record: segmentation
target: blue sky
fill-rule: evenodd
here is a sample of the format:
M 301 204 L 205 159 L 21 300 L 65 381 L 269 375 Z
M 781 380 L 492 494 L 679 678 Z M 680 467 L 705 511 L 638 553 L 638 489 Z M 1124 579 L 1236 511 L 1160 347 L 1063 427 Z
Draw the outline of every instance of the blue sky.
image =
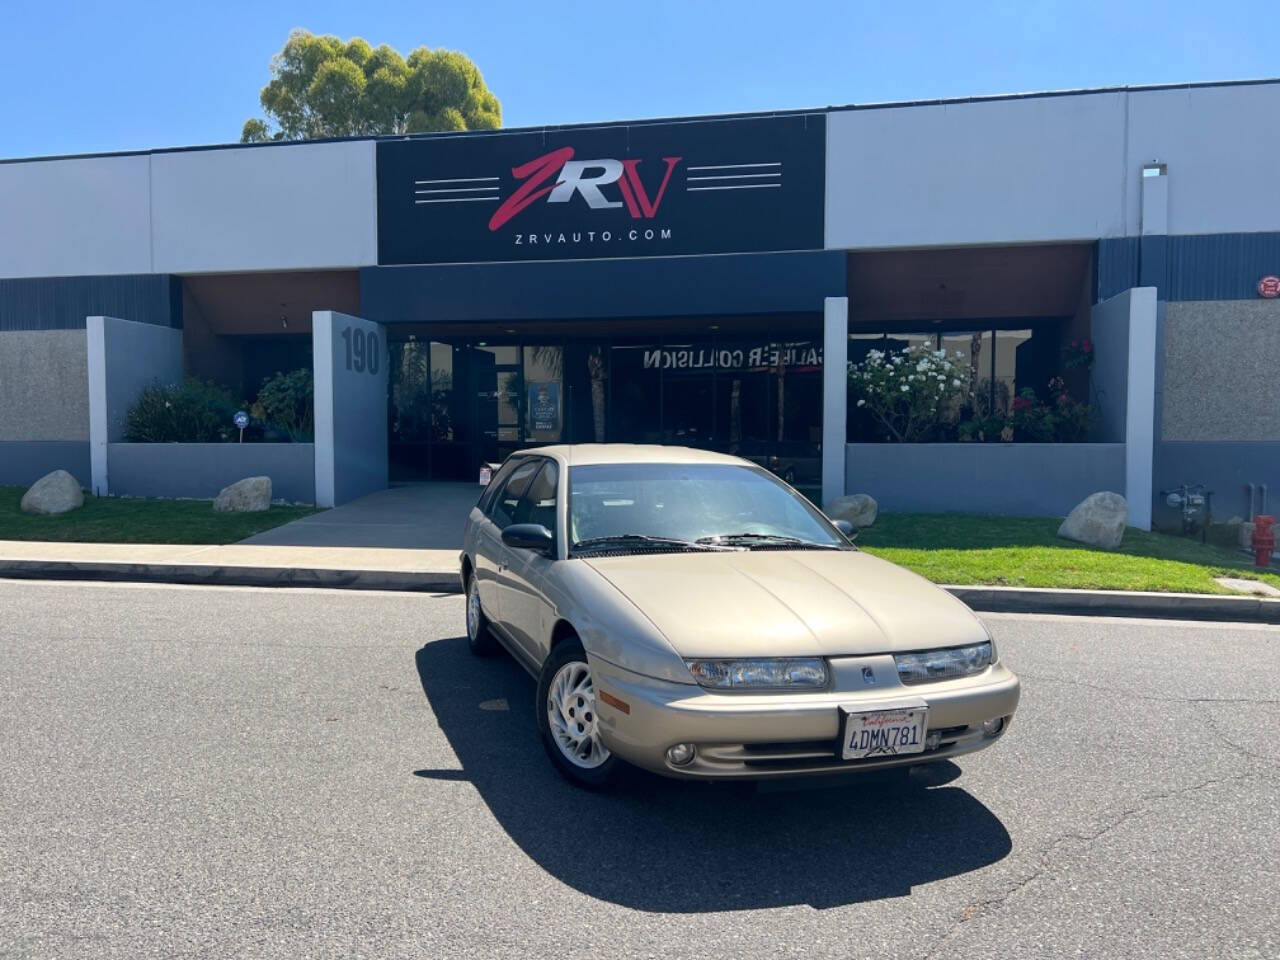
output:
M 406 53 L 418 45 L 461 49 L 475 60 L 503 104 L 505 126 L 520 126 L 1097 86 L 1280 76 L 1274 3 L 1190 0 L 1138 3 L 1114 0 L 991 2 L 838 2 L 834 0 L 583 2 L 376 2 L 282 2 L 275 0 L 204 2 L 0 0 L 0 21 L 6 41 L 0 63 L 0 158 L 236 141 L 245 118 L 259 114 L 258 92 L 268 79 L 268 62 L 294 26 L 391 45 Z

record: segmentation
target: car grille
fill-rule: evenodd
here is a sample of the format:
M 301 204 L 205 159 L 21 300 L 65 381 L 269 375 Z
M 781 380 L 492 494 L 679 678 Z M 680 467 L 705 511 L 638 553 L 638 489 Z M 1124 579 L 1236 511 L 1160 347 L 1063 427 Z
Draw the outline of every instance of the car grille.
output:
M 863 760 L 843 760 L 838 756 L 839 738 L 821 740 L 748 743 L 737 746 L 699 748 L 700 752 L 709 759 L 723 761 L 740 761 L 746 768 L 764 770 L 811 769 L 817 767 L 830 767 L 834 769 L 846 769 L 883 764 L 885 757 L 868 758 Z M 927 731 L 931 735 L 935 733 L 941 734 L 938 746 L 916 755 L 923 759 L 946 752 L 970 731 L 970 727 L 961 725 Z

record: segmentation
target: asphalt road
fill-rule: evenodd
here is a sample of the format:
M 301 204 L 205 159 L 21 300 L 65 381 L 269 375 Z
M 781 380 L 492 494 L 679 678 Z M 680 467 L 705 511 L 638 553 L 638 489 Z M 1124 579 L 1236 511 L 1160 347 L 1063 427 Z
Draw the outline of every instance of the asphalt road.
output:
M 1003 616 L 988 617 L 1005 659 L 1024 679 L 1023 702 L 1012 730 L 998 747 L 939 770 L 912 788 L 854 780 L 838 788 L 779 792 L 631 777 L 615 795 L 583 794 L 559 780 L 542 755 L 532 720 L 532 685 L 510 660 L 473 661 L 460 634 L 463 601 L 455 596 L 0 582 L 0 957 L 835 957 L 1280 957 L 1280 628 Z

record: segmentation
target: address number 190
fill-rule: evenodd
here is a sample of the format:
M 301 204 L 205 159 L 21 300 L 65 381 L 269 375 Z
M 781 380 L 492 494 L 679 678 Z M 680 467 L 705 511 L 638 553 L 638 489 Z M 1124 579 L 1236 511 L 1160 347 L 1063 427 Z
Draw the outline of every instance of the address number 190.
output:
M 377 375 L 379 369 L 380 359 L 379 338 L 376 333 L 370 332 L 366 333 L 362 328 L 345 327 L 341 334 L 345 344 L 345 368 L 359 373 L 366 372 Z

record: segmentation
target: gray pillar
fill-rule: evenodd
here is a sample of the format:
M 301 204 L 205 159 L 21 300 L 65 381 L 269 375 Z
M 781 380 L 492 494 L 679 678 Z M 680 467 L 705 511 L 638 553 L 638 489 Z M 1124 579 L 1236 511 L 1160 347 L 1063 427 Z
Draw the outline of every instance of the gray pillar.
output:
M 822 501 L 823 507 L 833 499 L 845 495 L 846 449 L 848 319 L 848 297 L 827 297 L 824 302 L 823 414 L 822 419 Z
M 315 494 L 317 506 L 332 507 L 387 487 L 387 451 L 388 355 L 385 328 L 377 323 L 331 311 L 313 312 L 313 347 L 315 422 Z
M 1126 455 L 1126 498 L 1129 514 L 1128 525 L 1144 530 L 1151 530 L 1152 512 L 1155 408 L 1157 292 L 1155 287 L 1140 287 L 1129 290 L 1128 376 L 1127 381 L 1125 431 Z
M 171 327 L 100 316 L 86 317 L 86 352 L 88 371 L 91 488 L 96 495 L 108 495 L 110 488 L 108 470 L 109 444 L 123 440 L 127 413 L 144 387 L 154 383 L 168 386 L 182 380 L 182 331 Z

